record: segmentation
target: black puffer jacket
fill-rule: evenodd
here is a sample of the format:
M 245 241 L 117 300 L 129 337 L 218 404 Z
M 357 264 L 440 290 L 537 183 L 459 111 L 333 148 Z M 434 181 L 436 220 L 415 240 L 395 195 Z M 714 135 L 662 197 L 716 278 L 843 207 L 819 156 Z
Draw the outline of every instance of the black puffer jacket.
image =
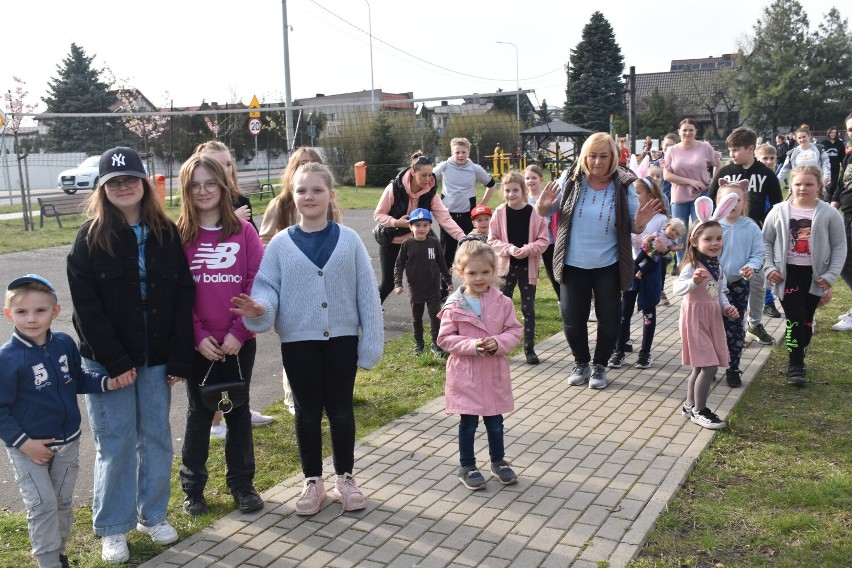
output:
M 164 243 L 160 244 L 151 232 L 145 246 L 145 261 L 147 289 L 147 300 L 143 303 L 139 273 L 139 258 L 136 236 L 126 224 L 115 235 L 115 257 L 110 256 L 102 249 L 90 247 L 86 238 L 91 222 L 82 225 L 67 261 L 67 272 L 73 304 L 73 323 L 80 340 L 81 355 L 102 364 L 112 378 L 137 366 L 166 364 L 168 374 L 186 378 L 191 375 L 193 346 L 192 309 L 196 290 L 175 226 L 170 233 L 163 230 Z

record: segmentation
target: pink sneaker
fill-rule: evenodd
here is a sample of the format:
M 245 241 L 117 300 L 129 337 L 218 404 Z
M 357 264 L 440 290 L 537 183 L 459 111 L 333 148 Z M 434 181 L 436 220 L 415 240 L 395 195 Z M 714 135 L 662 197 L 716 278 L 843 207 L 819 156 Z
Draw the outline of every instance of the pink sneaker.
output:
M 338 475 L 333 492 L 333 497 L 337 500 L 341 502 L 344 511 L 352 511 L 361 510 L 366 508 L 366 499 L 362 492 L 358 487 L 353 476 L 349 473 L 344 474 L 339 476 Z
M 305 480 L 303 490 L 297 502 L 295 511 L 297 515 L 307 516 L 315 514 L 319 511 L 326 497 L 326 491 L 324 485 L 324 480 L 320 477 L 310 477 Z

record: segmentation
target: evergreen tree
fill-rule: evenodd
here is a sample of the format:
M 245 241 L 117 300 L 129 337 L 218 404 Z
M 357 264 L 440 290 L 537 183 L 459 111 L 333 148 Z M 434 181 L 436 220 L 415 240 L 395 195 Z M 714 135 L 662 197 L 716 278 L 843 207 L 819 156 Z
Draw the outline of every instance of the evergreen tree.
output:
M 852 30 L 847 19 L 842 19 L 837 8 L 831 8 L 817 30 L 814 48 L 814 61 L 812 82 L 814 95 L 819 102 L 810 108 L 811 116 L 806 122 L 821 127 L 836 125 L 842 121 L 852 107 Z
M 673 94 L 666 96 L 661 95 L 656 86 L 648 99 L 648 111 L 637 116 L 637 137 L 643 137 L 649 135 L 656 138 L 660 138 L 669 132 L 677 130 L 679 119 L 679 115 L 677 107 L 676 98 Z
M 543 99 L 539 109 L 536 114 L 537 114 L 537 122 L 541 124 L 545 124 L 552 121 L 546 99 Z
M 740 50 L 738 56 L 740 69 L 736 86 L 737 100 L 741 101 L 743 117 L 756 129 L 777 131 L 779 126 L 793 127 L 807 120 L 811 114 L 810 108 L 816 104 L 811 87 L 814 42 L 810 39 L 808 18 L 801 4 L 796 0 L 775 0 L 764 10 L 764 17 L 753 26 L 754 34 Z
M 107 107 L 116 101 L 108 95 L 109 85 L 100 79 L 101 71 L 92 67 L 92 62 L 95 56 L 87 56 L 83 49 L 72 42 L 69 55 L 57 68 L 57 76 L 51 80 L 48 86 L 48 95 L 42 99 L 47 104 L 47 112 L 56 113 L 88 113 L 107 112 Z M 100 118 L 63 118 L 49 120 L 49 131 L 46 137 L 47 150 L 63 152 L 85 152 L 91 154 L 99 154 L 103 151 L 105 123 Z
M 592 16 L 589 23 L 584 27 L 581 40 L 571 52 L 571 65 L 563 115 L 564 121 L 597 131 L 609 131 L 609 118 L 611 114 L 619 115 L 625 112 L 624 88 L 621 77 L 624 67 L 624 60 L 619 46 L 615 40 L 614 31 L 602 13 L 596 11 Z
M 367 182 L 369 186 L 383 187 L 396 176 L 401 166 L 406 165 L 402 146 L 397 139 L 391 118 L 386 110 L 381 110 L 375 114 L 369 137 L 367 152 Z

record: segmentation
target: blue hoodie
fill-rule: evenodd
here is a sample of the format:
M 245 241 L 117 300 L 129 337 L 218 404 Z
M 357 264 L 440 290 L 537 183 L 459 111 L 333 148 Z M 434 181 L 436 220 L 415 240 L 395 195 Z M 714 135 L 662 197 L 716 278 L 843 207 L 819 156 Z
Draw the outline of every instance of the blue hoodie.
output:
M 107 392 L 108 376 L 82 370 L 80 354 L 73 339 L 65 333 L 48 333 L 47 343 L 38 346 L 16 329 L 11 339 L 0 348 L 0 437 L 7 446 L 19 448 L 29 439 L 56 439 L 52 445 L 59 446 L 72 442 L 79 438 L 81 418 L 76 394 Z
M 724 218 L 720 220 L 723 231 L 723 249 L 720 259 L 720 264 L 728 282 L 740 280 L 742 276 L 739 272 L 747 263 L 755 272 L 762 269 L 764 262 L 764 249 L 762 233 L 756 222 L 746 216 L 741 216 L 733 225 Z

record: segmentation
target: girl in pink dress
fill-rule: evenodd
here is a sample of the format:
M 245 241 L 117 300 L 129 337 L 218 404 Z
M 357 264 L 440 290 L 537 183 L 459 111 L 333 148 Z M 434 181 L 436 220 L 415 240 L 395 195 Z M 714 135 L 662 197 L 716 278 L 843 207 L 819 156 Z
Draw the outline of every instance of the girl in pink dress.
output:
M 686 403 L 682 406 L 682 414 L 696 424 L 709 429 L 720 429 L 725 427 L 725 422 L 706 406 L 709 391 L 718 368 L 729 366 L 729 356 L 723 319 L 723 314 L 733 319 L 740 318 L 737 309 L 730 304 L 725 294 L 726 283 L 724 274 L 719 265 L 719 257 L 722 251 L 722 228 L 717 219 L 723 217 L 736 205 L 739 196 L 733 192 L 723 200 L 716 214 L 711 216 L 713 209 L 712 201 L 706 197 L 699 197 L 696 201 L 696 212 L 700 221 L 693 224 L 689 235 L 686 253 L 680 268 L 680 274 L 673 286 L 674 294 L 683 296 L 679 322 L 679 329 L 683 344 L 682 353 L 682 364 L 694 367 L 688 379 Z

